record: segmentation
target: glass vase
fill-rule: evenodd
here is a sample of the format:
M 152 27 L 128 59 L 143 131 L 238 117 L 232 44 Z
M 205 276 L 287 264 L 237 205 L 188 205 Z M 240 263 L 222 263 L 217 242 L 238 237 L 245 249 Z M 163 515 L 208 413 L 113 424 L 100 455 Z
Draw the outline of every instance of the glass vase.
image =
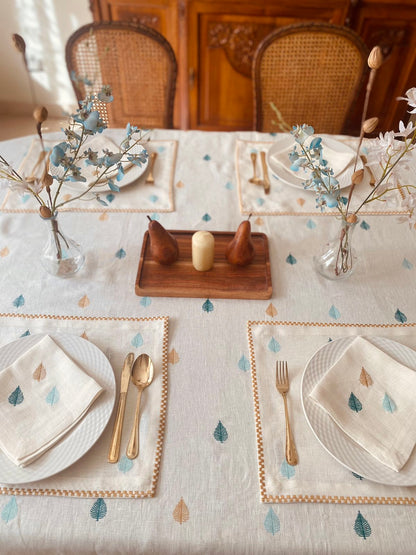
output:
M 85 257 L 80 246 L 63 232 L 61 224 L 58 220 L 58 212 L 47 218 L 40 216 L 46 225 L 48 234 L 47 239 L 42 251 L 41 258 L 42 265 L 46 271 L 52 275 L 63 278 L 67 278 L 73 276 L 84 265 Z
M 352 247 L 352 237 L 359 220 L 355 217 L 355 221 L 347 221 L 343 219 L 335 237 L 324 245 L 320 253 L 313 258 L 314 269 L 322 276 L 331 280 L 340 280 L 349 277 L 353 272 L 355 268 L 357 258 L 354 250 Z

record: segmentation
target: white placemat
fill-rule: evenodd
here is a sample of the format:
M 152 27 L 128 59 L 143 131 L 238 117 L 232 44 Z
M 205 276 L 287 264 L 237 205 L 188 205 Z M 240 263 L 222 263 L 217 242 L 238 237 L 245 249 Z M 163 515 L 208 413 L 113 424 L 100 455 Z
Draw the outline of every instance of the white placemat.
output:
M 142 395 L 140 427 L 140 453 L 137 459 L 131 460 L 126 457 L 125 453 L 133 421 L 138 389 L 130 384 L 128 392 L 119 463 L 109 464 L 107 458 L 115 415 L 115 410 L 107 427 L 98 441 L 84 457 L 62 472 L 41 481 L 23 485 L 0 485 L 0 493 L 8 495 L 45 495 L 79 497 L 154 497 L 156 490 L 162 453 L 167 401 L 167 373 L 168 317 L 132 318 L 111 318 L 43 316 L 31 315 L 0 315 L 3 344 L 29 334 L 50 333 L 57 332 L 77 335 L 86 338 L 103 351 L 112 365 L 115 374 L 118 393 L 123 362 L 127 352 L 133 352 L 137 356 L 142 353 L 148 353 L 153 360 L 155 373 L 153 382 Z
M 416 326 L 412 325 L 383 326 L 278 322 L 248 321 L 248 334 L 251 362 L 261 500 L 266 503 L 309 502 L 338 503 L 416 504 L 416 487 L 386 486 L 366 479 L 352 472 L 337 462 L 321 445 L 310 428 L 303 412 L 301 398 L 301 382 L 304 369 L 308 361 L 320 347 L 337 338 L 355 335 L 386 337 L 416 349 Z M 292 429 L 299 457 L 299 465 L 291 467 L 285 460 L 285 422 L 283 401 L 275 386 L 275 360 L 287 360 L 290 380 L 289 407 Z

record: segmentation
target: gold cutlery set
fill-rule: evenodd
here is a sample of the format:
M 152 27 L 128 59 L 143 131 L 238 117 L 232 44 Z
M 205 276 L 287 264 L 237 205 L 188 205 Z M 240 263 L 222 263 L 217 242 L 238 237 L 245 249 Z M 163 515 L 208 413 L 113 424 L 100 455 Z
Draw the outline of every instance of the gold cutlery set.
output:
M 131 380 L 138 390 L 134 422 L 131 432 L 126 452 L 127 458 L 134 459 L 139 455 L 139 427 L 140 405 L 142 391 L 151 384 L 154 376 L 154 368 L 151 358 L 146 354 L 140 354 L 134 362 L 134 353 L 129 353 L 126 357 L 124 363 L 121 376 L 120 391 L 116 416 L 108 456 L 108 462 L 115 463 L 119 460 L 121 437 L 125 411 L 128 387 Z
M 266 152 L 261 150 L 260 154 L 262 170 L 263 174 L 263 178 L 259 177 L 257 173 L 257 153 L 253 151 L 250 155 L 253 167 L 253 177 L 249 179 L 249 182 L 263 187 L 265 194 L 270 194 L 270 180 L 268 175 L 268 171 L 266 159 Z

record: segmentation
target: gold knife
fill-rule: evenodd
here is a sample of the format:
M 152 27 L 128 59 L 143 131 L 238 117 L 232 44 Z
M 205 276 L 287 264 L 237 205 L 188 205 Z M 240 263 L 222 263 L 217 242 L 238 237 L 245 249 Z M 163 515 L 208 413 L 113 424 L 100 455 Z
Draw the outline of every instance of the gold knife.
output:
M 260 156 L 261 154 L 261 160 L 263 172 L 263 181 L 265 195 L 270 193 L 270 180 L 269 180 L 267 164 L 266 159 L 266 153 L 265 151 L 261 151 Z
M 116 463 L 119 459 L 121 436 L 125 410 L 127 392 L 130 380 L 132 367 L 134 360 L 134 353 L 130 353 L 126 356 L 121 376 L 120 393 L 118 402 L 116 418 L 114 424 L 108 457 L 108 463 Z

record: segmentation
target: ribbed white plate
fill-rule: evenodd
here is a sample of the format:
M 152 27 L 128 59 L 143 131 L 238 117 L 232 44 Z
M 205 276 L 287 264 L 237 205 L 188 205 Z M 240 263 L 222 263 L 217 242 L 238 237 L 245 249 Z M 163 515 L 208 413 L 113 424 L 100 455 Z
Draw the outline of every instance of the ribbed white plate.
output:
M 50 335 L 67 355 L 73 359 L 79 366 L 102 386 L 104 390 L 81 421 L 53 447 L 28 466 L 23 468 L 18 467 L 0 451 L 0 483 L 7 484 L 16 484 L 27 483 L 44 479 L 61 471 L 73 464 L 85 454 L 96 442 L 104 430 L 110 418 L 114 405 L 116 389 L 114 373 L 110 363 L 101 350 L 88 341 L 78 336 L 57 333 Z M 21 355 L 42 339 L 44 334 L 26 336 L 0 348 L 0 372 L 10 365 Z
M 356 336 L 351 336 L 332 341 L 326 344 L 315 353 L 306 365 L 302 378 L 301 389 L 301 396 L 303 408 L 306 418 L 314 434 L 323 447 L 341 464 L 358 475 L 369 480 L 387 485 L 406 486 L 416 485 L 416 449 L 412 454 L 409 460 L 400 472 L 396 472 L 381 463 L 343 432 L 329 415 L 308 397 L 314 387 L 329 369 L 340 357 Z M 416 352 L 408 347 L 390 339 L 370 336 L 365 338 L 396 360 L 416 371 Z
M 295 144 L 294 138 L 290 135 L 283 135 L 278 137 L 270 148 L 267 153 L 267 161 L 269 166 L 277 179 L 287 185 L 314 193 L 313 190 L 304 189 L 303 182 L 309 177 L 309 172 L 305 172 L 303 180 L 300 176 L 303 174 L 295 175 L 290 169 L 290 162 L 288 156 L 288 162 L 287 169 L 280 163 L 274 159 L 275 154 L 287 149 L 288 153 L 292 150 Z M 325 144 L 335 152 L 342 152 L 351 151 L 351 156 L 355 155 L 354 149 L 340 141 L 327 137 L 323 137 L 322 142 L 325 154 Z M 350 179 L 353 172 L 353 163 L 348 164 L 339 174 L 335 176 L 339 183 L 341 189 L 351 185 Z M 362 169 L 363 164 L 360 158 L 357 164 L 357 170 Z M 331 160 L 328 160 L 328 165 L 331 166 Z

